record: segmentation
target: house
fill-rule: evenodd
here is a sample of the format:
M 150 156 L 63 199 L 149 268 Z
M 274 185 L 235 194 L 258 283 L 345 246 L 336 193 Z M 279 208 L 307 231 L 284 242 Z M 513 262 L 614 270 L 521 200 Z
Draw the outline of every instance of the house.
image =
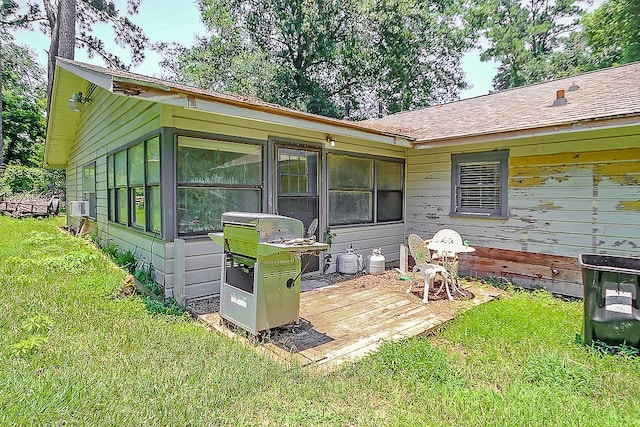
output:
M 581 280 L 576 258 L 582 251 L 640 256 L 640 63 L 360 122 L 326 118 L 243 97 L 230 96 L 118 70 L 113 70 L 58 58 L 46 140 L 45 166 L 67 169 L 67 199 L 88 201 L 86 217 L 67 216 L 69 228 L 83 228 L 101 240 L 135 252 L 137 258 L 155 271 L 156 280 L 168 294 L 182 300 L 218 294 L 222 251 L 206 235 L 219 229 L 221 212 L 232 210 L 271 212 L 298 218 L 307 226 L 318 217 L 318 239 L 327 231 L 336 233 L 331 251 L 335 256 L 350 246 L 366 254 L 379 247 L 388 261 L 397 261 L 407 235 L 414 232 L 427 237 L 441 228 L 454 228 L 477 249 L 474 255 L 461 258 L 461 269 L 470 274 L 502 277 L 526 286 L 541 286 L 562 294 L 581 296 Z M 322 271 L 323 257 L 308 265 L 308 271 Z

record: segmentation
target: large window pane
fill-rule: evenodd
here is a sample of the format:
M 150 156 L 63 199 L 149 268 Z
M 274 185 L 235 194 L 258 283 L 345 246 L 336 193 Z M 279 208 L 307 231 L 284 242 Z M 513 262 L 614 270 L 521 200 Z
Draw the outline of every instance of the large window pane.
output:
M 403 163 L 383 161 L 376 161 L 376 172 L 377 190 L 402 190 L 403 186 L 403 171 L 404 167 Z
M 107 184 L 108 188 L 114 188 L 115 184 L 114 167 L 114 156 L 108 156 L 107 159 Z
M 329 196 L 329 223 L 332 225 L 355 224 L 362 223 L 371 223 L 373 219 L 372 209 L 373 201 L 371 192 L 349 191 L 330 191 Z
M 144 189 L 141 187 L 135 187 L 130 189 L 130 193 L 131 197 L 130 205 L 133 209 L 132 213 L 131 222 L 133 226 L 145 229 L 145 204 Z
M 373 160 L 371 159 L 348 156 L 334 155 L 329 154 L 329 187 L 336 189 L 373 189 Z
M 95 192 L 95 166 L 92 164 L 83 168 L 83 192 Z
M 231 210 L 254 212 L 261 212 L 261 189 L 201 188 L 180 187 L 178 191 L 178 230 L 180 234 L 199 233 L 214 230 L 221 230 L 221 214 Z
M 262 150 L 261 146 L 180 137 L 178 144 L 178 183 L 183 184 L 193 183 L 198 184 L 256 185 L 262 184 Z
M 159 137 L 155 137 L 147 141 L 146 145 L 147 153 L 147 184 L 155 184 L 160 182 L 160 154 Z
M 116 186 L 127 186 L 127 162 L 126 151 L 122 151 L 115 154 L 115 182 Z
M 148 228 L 149 230 L 157 233 L 160 232 L 161 226 L 161 215 L 160 192 L 160 186 L 152 186 L 147 188 L 148 205 L 149 217 L 149 223 Z
M 128 152 L 129 174 L 129 185 L 135 186 L 144 185 L 144 144 L 142 143 L 129 148 Z
M 108 193 L 108 218 L 111 222 L 115 220 L 115 189 L 109 189 L 107 195 Z
M 122 188 L 116 188 L 116 202 L 117 206 L 116 211 L 116 222 L 126 225 L 128 224 L 127 217 L 128 219 L 127 196 L 127 191 L 126 187 Z
M 402 220 L 403 201 L 402 200 L 402 191 L 378 191 L 377 196 L 377 222 L 394 221 Z

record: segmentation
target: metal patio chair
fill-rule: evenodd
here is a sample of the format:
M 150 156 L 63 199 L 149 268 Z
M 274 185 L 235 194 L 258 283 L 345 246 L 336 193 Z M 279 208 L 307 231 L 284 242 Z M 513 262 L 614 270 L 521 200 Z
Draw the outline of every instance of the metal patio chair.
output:
M 449 274 L 452 282 L 452 286 L 457 287 L 458 283 L 458 277 L 459 263 L 457 253 L 453 252 L 436 252 L 432 257 L 435 263 L 444 267 Z M 430 242 L 448 244 L 456 246 L 463 246 L 463 241 L 459 233 L 451 229 L 442 229 L 435 233 Z
M 424 240 L 419 236 L 415 234 L 408 235 L 408 244 L 410 252 L 415 262 L 413 269 L 413 273 L 417 273 L 424 277 L 425 282 L 424 289 L 423 303 L 427 303 L 429 288 L 433 287 L 436 274 L 441 275 L 443 279 L 441 287 L 436 294 L 442 291 L 442 287 L 446 288 L 447 295 L 449 300 L 453 300 L 448 284 L 449 274 L 443 266 L 433 263 L 430 252 Z M 412 281 L 406 293 L 410 293 L 413 285 Z

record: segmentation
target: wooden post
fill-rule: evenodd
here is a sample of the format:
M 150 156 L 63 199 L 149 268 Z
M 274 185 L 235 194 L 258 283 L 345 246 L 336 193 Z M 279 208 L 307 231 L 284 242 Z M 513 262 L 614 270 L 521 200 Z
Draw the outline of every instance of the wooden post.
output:
M 408 250 L 407 246 L 403 245 L 400 245 L 400 269 L 403 273 L 407 273 L 408 271 Z
M 176 238 L 174 241 L 174 286 L 173 295 L 175 300 L 180 306 L 184 306 L 186 293 L 185 284 L 186 262 L 185 264 L 186 250 L 185 240 Z

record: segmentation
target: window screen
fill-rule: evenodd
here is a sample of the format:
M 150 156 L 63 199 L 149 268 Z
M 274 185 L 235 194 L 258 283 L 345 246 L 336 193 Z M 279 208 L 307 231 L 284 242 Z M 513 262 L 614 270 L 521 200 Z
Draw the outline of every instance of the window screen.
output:
M 452 155 L 452 213 L 463 215 L 490 216 L 502 217 L 506 216 L 507 206 L 508 151 L 498 151 L 497 152 L 457 155 Z

